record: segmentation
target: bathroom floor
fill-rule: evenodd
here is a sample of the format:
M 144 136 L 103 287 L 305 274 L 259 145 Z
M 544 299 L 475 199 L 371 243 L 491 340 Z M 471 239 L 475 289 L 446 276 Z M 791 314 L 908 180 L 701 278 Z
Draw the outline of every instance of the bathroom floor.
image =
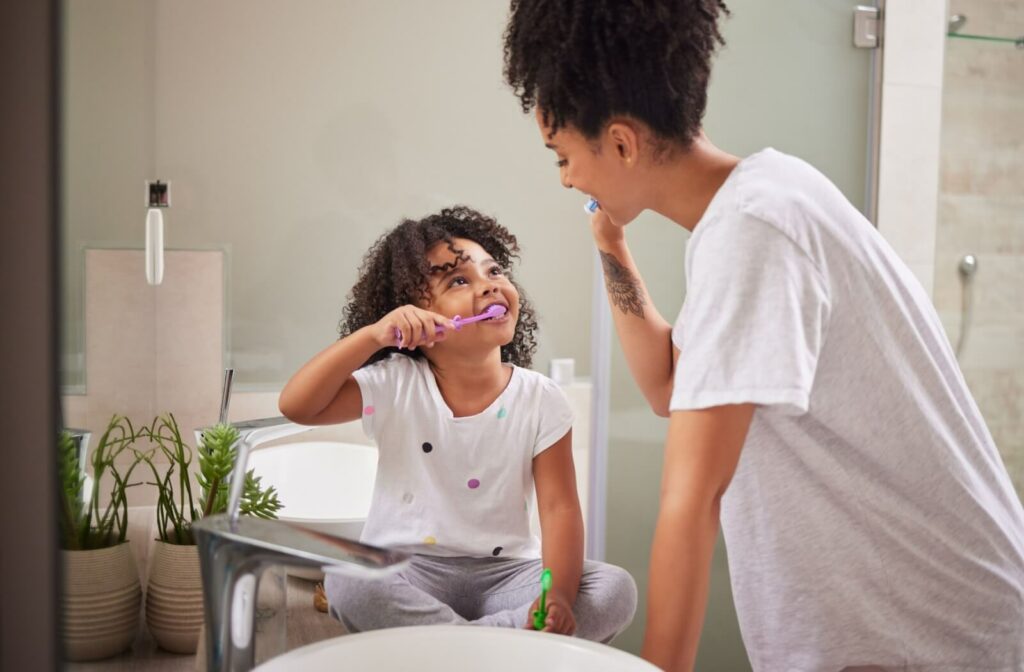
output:
M 205 670 L 205 660 L 201 660 L 195 655 L 178 655 L 159 650 L 142 621 L 139 634 L 131 650 L 119 656 L 99 661 L 83 663 L 68 663 L 64 669 L 73 672 L 187 672 Z M 344 627 L 328 615 L 315 610 L 313 606 L 314 582 L 289 576 L 287 582 L 287 650 L 325 639 L 345 634 Z M 261 647 L 258 623 L 256 639 L 258 663 Z

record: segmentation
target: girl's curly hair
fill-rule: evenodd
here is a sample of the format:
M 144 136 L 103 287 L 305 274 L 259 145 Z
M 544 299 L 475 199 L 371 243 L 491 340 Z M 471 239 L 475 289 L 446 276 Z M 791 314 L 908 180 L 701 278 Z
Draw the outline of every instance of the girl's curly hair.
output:
M 365 326 L 375 323 L 397 307 L 430 299 L 429 279 L 439 269 L 431 265 L 427 258 L 427 252 L 440 242 L 445 242 L 460 261 L 464 259 L 464 252 L 455 246 L 454 239 L 461 238 L 475 241 L 508 273 L 514 260 L 519 259 L 519 247 L 515 236 L 493 219 L 465 206 L 455 206 L 419 220 L 406 220 L 377 239 L 363 258 L 358 279 L 350 293 L 339 327 L 340 336 L 344 338 Z M 512 342 L 501 347 L 501 361 L 529 368 L 536 346 L 535 333 L 537 326 L 534 310 L 519 286 L 509 273 L 508 277 L 520 294 L 519 314 Z M 420 350 L 400 350 L 396 347 L 380 349 L 363 366 L 386 358 L 395 352 L 415 358 L 425 357 Z
M 724 40 L 718 28 L 719 15 L 730 13 L 723 0 L 512 0 L 509 19 L 504 36 L 504 76 L 520 101 L 524 113 L 537 106 L 552 132 L 570 125 L 593 141 L 613 115 L 623 115 L 642 121 L 653 131 L 655 144 L 660 148 L 673 143 L 687 148 L 699 131 L 706 104 L 711 55 Z

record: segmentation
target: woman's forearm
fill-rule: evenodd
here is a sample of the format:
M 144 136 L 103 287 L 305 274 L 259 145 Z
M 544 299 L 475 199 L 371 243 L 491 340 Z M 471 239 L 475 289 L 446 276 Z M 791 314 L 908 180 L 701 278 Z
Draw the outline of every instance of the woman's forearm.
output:
M 651 555 L 648 592 L 647 623 L 642 654 L 645 659 L 669 672 L 691 672 L 693 668 L 703 624 L 709 591 L 710 570 L 719 523 L 717 505 L 698 510 L 667 507 L 663 506 L 657 521 Z
M 672 386 L 674 361 L 671 339 L 671 327 L 654 306 L 624 239 L 614 242 L 598 240 L 597 244 L 602 264 L 606 288 L 617 333 L 631 373 L 641 391 L 654 411 L 667 418 Z

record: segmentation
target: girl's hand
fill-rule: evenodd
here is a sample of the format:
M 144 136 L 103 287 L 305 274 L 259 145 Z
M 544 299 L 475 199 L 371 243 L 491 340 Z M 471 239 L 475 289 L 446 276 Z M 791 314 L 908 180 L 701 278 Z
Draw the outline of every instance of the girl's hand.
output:
M 576 622 L 569 601 L 556 591 L 550 590 L 546 597 L 547 615 L 543 632 L 549 632 L 571 636 L 575 634 L 576 628 Z M 539 595 L 529 610 L 526 628 L 533 629 L 533 612 L 539 609 Z
M 390 312 L 373 325 L 374 336 L 381 347 L 397 347 L 411 350 L 423 345 L 431 348 L 434 343 L 446 339 L 447 329 L 454 329 L 454 322 L 445 316 L 411 305 L 404 305 Z M 443 330 L 438 333 L 437 326 L 443 326 Z
M 621 243 L 624 239 L 624 228 L 614 223 L 603 210 L 599 209 L 590 216 L 592 234 L 599 247 L 603 244 L 607 245 Z

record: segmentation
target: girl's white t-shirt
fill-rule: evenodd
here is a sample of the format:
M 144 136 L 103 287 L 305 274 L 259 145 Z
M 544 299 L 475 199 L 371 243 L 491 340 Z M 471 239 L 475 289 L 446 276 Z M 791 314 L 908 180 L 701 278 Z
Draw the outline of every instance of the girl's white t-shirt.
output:
M 540 541 L 531 533 L 529 508 L 533 493 L 532 459 L 569 433 L 574 418 L 568 400 L 558 385 L 540 373 L 511 365 L 512 375 L 504 391 L 480 414 L 456 418 L 442 397 L 427 360 L 396 354 L 385 360 L 360 369 L 353 374 L 362 394 L 362 428 L 379 448 L 378 470 L 370 511 L 361 538 L 366 543 L 437 556 L 540 558 Z

